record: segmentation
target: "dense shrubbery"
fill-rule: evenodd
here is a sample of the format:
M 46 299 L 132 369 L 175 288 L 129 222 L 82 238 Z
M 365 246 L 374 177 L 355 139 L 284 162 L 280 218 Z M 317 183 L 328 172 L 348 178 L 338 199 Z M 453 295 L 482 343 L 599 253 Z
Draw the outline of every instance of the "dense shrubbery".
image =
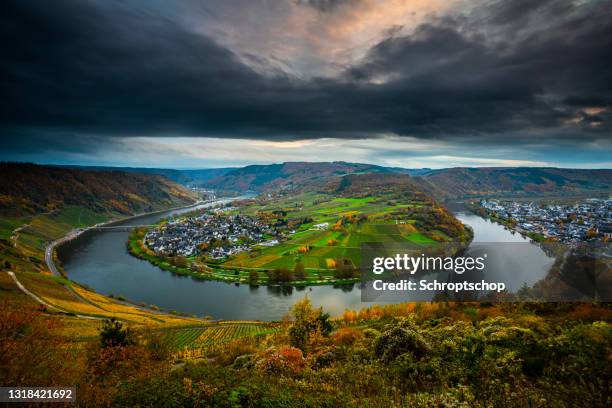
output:
M 288 334 L 291 345 L 304 351 L 311 347 L 321 335 L 327 337 L 334 328 L 329 320 L 329 314 L 323 312 L 321 308 L 317 309 L 313 309 L 309 300 L 307 297 L 293 305 L 292 309 L 293 321 L 288 330 Z
M 133 336 L 129 328 L 125 328 L 121 322 L 113 318 L 105 321 L 100 331 L 101 348 L 114 347 L 126 347 L 134 344 Z
M 314 317 L 319 312 L 305 300 L 297 305 L 288 331 L 278 333 L 252 345 L 256 350 L 235 359 L 233 365 L 223 358 L 214 363 L 189 365 L 170 376 L 164 390 L 172 389 L 184 405 L 191 405 L 197 395 L 201 404 L 209 403 L 215 406 L 287 406 L 364 406 L 468 407 L 539 406 L 563 407 L 584 406 L 609 406 L 610 387 L 609 383 L 612 330 L 609 322 L 595 321 L 590 317 L 610 319 L 610 310 L 606 307 L 582 305 L 539 305 L 535 307 L 511 305 L 499 306 L 489 305 L 475 306 L 438 304 L 402 305 L 363 313 L 359 326 L 352 325 L 357 319 L 343 320 L 330 336 L 318 336 Z M 153 391 L 147 383 L 127 382 L 120 397 L 133 404 L 143 403 L 152 397 L 141 390 Z M 301 350 L 288 346 L 296 327 L 308 334 L 308 346 Z M 407 317 L 390 317 L 390 310 Z M 583 320 L 572 319 L 577 311 Z
M 268 276 L 268 283 L 282 283 L 291 282 L 294 278 L 293 271 L 287 268 L 276 268 L 267 272 Z
M 386 331 L 376 337 L 374 344 L 374 354 L 384 361 L 389 362 L 402 355 L 408 354 L 412 357 L 419 358 L 424 356 L 432 349 L 423 337 L 412 320 L 403 319 L 396 323 L 390 324 Z
M 301 349 L 292 347 L 284 346 L 277 349 L 273 348 L 266 349 L 259 355 L 254 367 L 262 371 L 267 374 L 276 375 L 287 375 L 292 376 L 300 374 L 305 365 L 305 360 Z
M 41 311 L 25 307 L 18 309 L 13 308 L 3 301 L 0 305 L 0 385 L 5 386 L 22 386 L 26 385 L 49 386 L 58 386 L 67 384 L 79 371 L 75 366 L 73 353 L 56 334 L 62 329 L 61 321 L 54 319 L 45 318 Z
M 308 407 L 385 407 L 392 406 L 437 407 L 539 407 L 610 406 L 610 357 L 612 353 L 612 313 L 609 307 L 585 304 L 468 304 L 425 303 L 377 306 L 357 312 L 347 312 L 342 319 L 330 322 L 328 316 L 305 299 L 295 306 L 283 329 L 266 337 L 245 338 L 211 347 L 201 360 L 171 370 L 164 339 L 151 333 L 127 333 L 123 328 L 109 323 L 103 333 L 117 341 L 92 342 L 80 369 L 71 371 L 82 405 L 123 406 Z M 15 358 L 28 358 L 14 344 L 23 341 L 40 351 L 43 343 L 27 334 L 38 330 L 36 321 L 10 313 L 2 331 L 3 383 L 14 384 L 17 378 L 4 368 Z M 46 374 L 33 369 L 26 374 L 44 384 L 53 383 L 42 379 L 52 375 L 54 356 L 64 358 L 65 345 L 51 343 L 48 357 L 41 362 Z M 29 383 L 22 375 L 20 384 Z M 58 377 L 66 381 L 67 372 Z
M 355 277 L 357 275 L 357 271 L 355 267 L 350 259 L 336 259 L 334 263 L 335 268 L 334 273 L 334 277 L 341 279 L 347 279 Z

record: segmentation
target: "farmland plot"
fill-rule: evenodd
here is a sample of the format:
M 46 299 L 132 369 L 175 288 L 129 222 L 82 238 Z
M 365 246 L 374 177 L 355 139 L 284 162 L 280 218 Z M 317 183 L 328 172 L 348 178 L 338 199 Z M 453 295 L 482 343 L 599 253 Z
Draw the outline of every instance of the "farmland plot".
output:
M 274 332 L 276 329 L 270 325 L 262 324 L 223 324 L 221 325 L 194 327 L 174 331 L 171 335 L 171 341 L 175 349 L 196 348 L 204 348 L 216 344 L 228 342 L 236 339 L 266 334 Z

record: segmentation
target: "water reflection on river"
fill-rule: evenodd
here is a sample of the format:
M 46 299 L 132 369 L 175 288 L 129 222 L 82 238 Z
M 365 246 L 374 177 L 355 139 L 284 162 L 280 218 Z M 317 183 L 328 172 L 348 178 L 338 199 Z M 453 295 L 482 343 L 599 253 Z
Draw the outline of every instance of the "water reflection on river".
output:
M 129 233 L 121 231 L 90 231 L 60 249 L 60 255 L 65 269 L 71 279 L 90 286 L 100 293 L 119 295 L 138 303 L 154 304 L 166 310 L 174 310 L 201 315 L 209 315 L 221 319 L 278 320 L 287 312 L 293 303 L 307 294 L 316 306 L 321 306 L 333 315 L 341 314 L 345 309 L 357 309 L 372 304 L 362 302 L 358 284 L 346 287 L 318 286 L 303 288 L 287 288 L 263 286 L 257 287 L 211 281 L 198 281 L 191 278 L 178 276 L 163 270 L 147 262 L 133 257 L 127 252 L 126 243 Z M 497 271 L 500 275 L 517 277 L 513 281 L 518 287 L 524 282 L 532 283 L 543 277 L 551 261 L 535 244 L 529 257 L 516 259 L 508 266 Z M 527 242 L 524 238 L 473 214 L 458 211 L 457 218 L 474 229 L 475 235 L 474 242 Z M 150 224 L 170 215 L 178 214 L 186 210 L 176 210 L 127 220 L 114 225 L 135 225 Z

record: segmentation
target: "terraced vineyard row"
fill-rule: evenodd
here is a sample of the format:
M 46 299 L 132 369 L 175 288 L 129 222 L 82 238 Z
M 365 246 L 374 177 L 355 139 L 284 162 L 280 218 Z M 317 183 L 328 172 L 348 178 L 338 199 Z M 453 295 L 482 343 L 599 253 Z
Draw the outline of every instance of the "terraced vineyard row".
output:
M 260 335 L 274 332 L 275 328 L 269 325 L 245 324 L 240 324 L 236 325 L 225 325 L 209 326 L 190 328 L 174 331 L 172 334 L 172 343 L 175 349 L 198 348 L 206 347 L 211 345 L 225 342 L 240 338 Z
M 187 347 L 205 331 L 209 328 L 206 327 L 199 327 L 195 328 L 191 328 L 179 330 L 173 333 L 171 342 L 175 349 L 181 349 Z

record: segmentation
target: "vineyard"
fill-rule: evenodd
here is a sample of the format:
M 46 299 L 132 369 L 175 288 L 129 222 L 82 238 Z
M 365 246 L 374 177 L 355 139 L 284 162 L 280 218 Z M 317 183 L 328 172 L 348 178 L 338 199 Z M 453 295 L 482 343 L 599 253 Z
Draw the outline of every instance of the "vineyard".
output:
M 172 331 L 170 335 L 173 347 L 178 350 L 204 348 L 216 344 L 227 342 L 239 338 L 255 336 L 271 333 L 275 331 L 275 327 L 267 324 L 225 324 L 221 325 L 194 327 Z

